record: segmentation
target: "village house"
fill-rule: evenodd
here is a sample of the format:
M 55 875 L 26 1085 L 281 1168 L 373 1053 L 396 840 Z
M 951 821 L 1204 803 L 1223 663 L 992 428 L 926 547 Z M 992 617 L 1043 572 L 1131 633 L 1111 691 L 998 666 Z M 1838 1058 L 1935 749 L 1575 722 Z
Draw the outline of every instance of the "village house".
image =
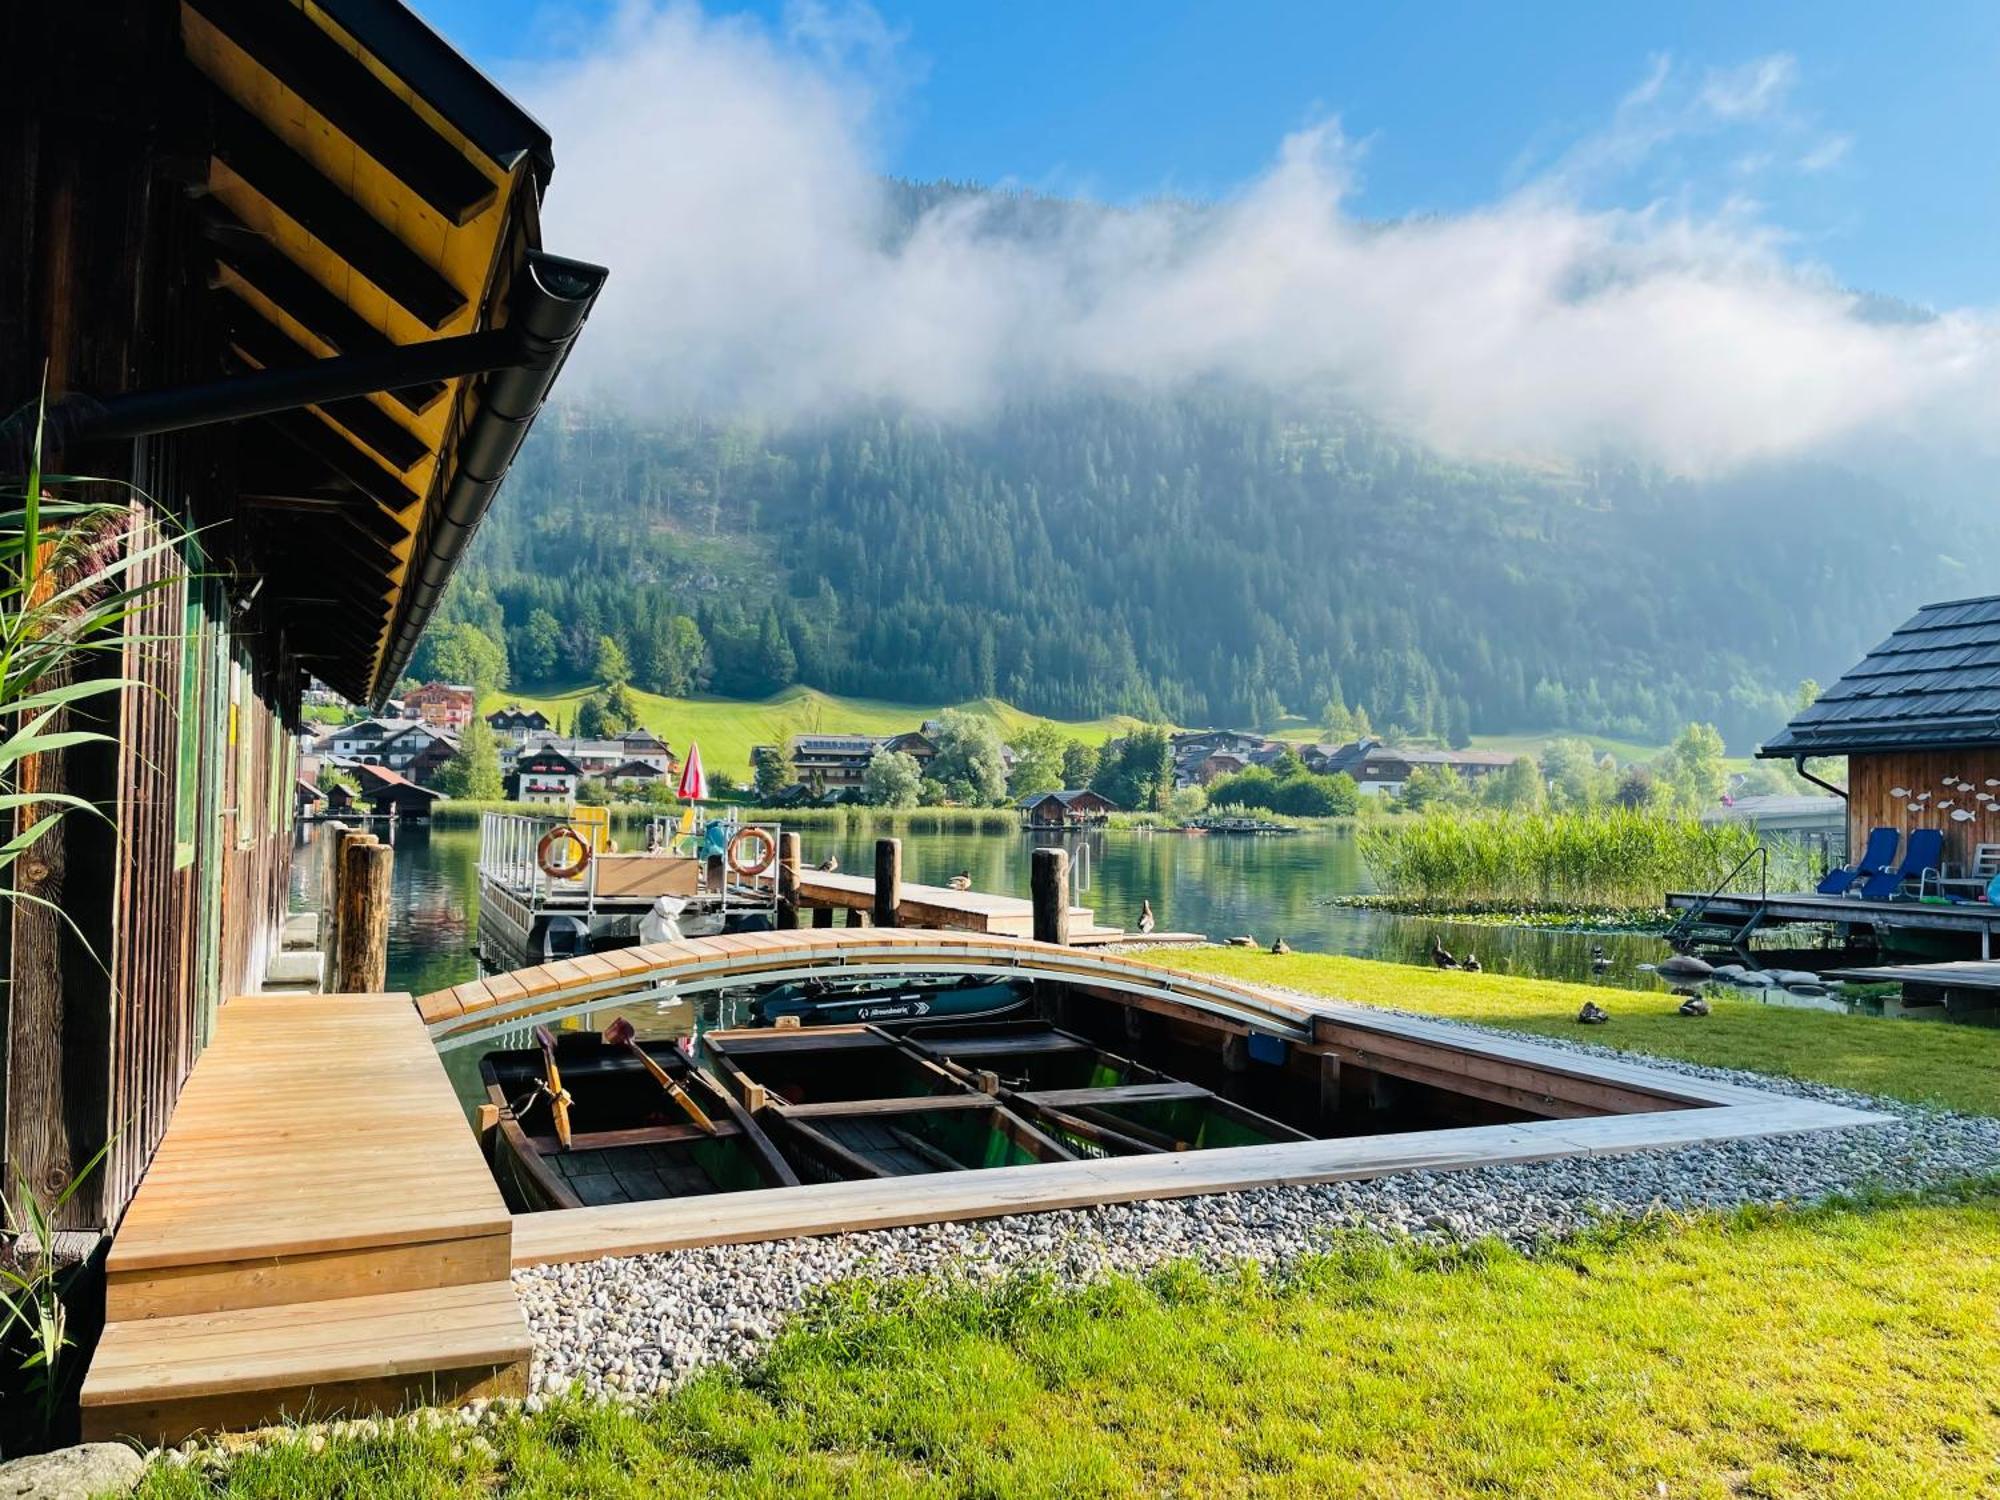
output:
M 428 785 L 436 773 L 459 752 L 460 737 L 455 731 L 418 723 L 381 742 L 376 756 L 364 763 L 378 764 L 397 771 L 422 785 Z
M 530 736 L 545 735 L 551 731 L 552 725 L 547 715 L 538 710 L 524 709 L 514 703 L 486 715 L 486 722 L 503 745 L 510 740 L 517 747 Z
M 531 738 L 514 758 L 515 765 L 525 755 L 544 749 L 552 749 L 576 764 L 584 777 L 607 777 L 628 763 L 637 762 L 647 764 L 659 775 L 671 774 L 679 767 L 668 743 L 645 729 L 635 729 L 617 738 L 555 738 L 539 736 Z M 508 758 L 503 754 L 503 769 L 507 768 Z
M 405 695 L 404 712 L 429 726 L 461 731 L 469 724 L 475 712 L 476 694 L 470 686 L 441 683 L 424 684 Z
M 505 781 L 505 792 L 509 800 L 567 807 L 573 803 L 585 774 L 582 766 L 554 746 L 545 746 L 522 752 Z
M 364 719 L 333 729 L 312 747 L 317 754 L 361 762 L 381 763 L 384 744 L 422 726 L 414 719 L 378 717 Z
M 358 789 L 352 798 L 375 816 L 393 816 L 405 819 L 428 819 L 434 802 L 445 799 L 440 791 L 419 785 L 408 777 L 385 766 L 364 764 L 351 768 Z M 335 811 L 349 811 L 348 806 Z
M 1221 775 L 1232 774 L 1258 762 L 1258 755 L 1273 759 L 1284 749 L 1281 743 L 1259 735 L 1238 731 L 1213 729 L 1171 735 L 1169 743 L 1173 761 L 1174 786 L 1179 787 L 1206 785 Z
M 603 778 L 607 785 L 615 789 L 628 792 L 645 791 L 660 781 L 664 773 L 652 760 L 634 759 L 625 762 L 604 773 Z
M 1321 745 L 1308 746 L 1301 756 L 1308 769 L 1320 774 L 1348 774 L 1365 795 L 1399 795 L 1413 772 L 1420 768 L 1449 769 L 1468 782 L 1476 782 L 1506 769 L 1519 757 L 1507 752 L 1390 747 L 1375 739 L 1363 739 L 1337 746 Z

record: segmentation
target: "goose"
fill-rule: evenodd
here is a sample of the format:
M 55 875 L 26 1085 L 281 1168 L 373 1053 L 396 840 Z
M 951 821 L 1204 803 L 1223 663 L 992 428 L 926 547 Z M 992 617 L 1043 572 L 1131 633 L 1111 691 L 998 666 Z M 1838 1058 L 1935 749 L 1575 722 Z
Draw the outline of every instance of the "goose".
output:
M 839 863 L 837 855 L 830 855 L 814 867 L 817 871 L 830 873 L 837 872 L 839 868 Z
M 962 892 L 970 890 L 972 885 L 972 876 L 968 869 L 952 876 L 947 880 L 947 886 L 950 890 Z
M 1253 935 L 1239 935 L 1226 940 L 1226 946 L 1242 948 L 1257 948 L 1259 944 Z
M 1441 969 L 1455 969 L 1459 967 L 1458 961 L 1442 944 L 1440 937 L 1434 933 L 1432 943 L 1430 956 L 1435 966 Z
M 1461 968 L 1466 972 L 1483 972 L 1483 967 L 1475 953 L 1469 952 L 1461 963 Z
M 1271 946 L 1269 950 L 1271 954 L 1281 956 L 1291 954 L 1293 950 L 1283 937 L 1279 936 Z
M 1142 909 L 1137 924 L 1138 930 L 1143 934 L 1151 934 L 1155 929 L 1156 921 L 1149 899 L 1142 899 Z

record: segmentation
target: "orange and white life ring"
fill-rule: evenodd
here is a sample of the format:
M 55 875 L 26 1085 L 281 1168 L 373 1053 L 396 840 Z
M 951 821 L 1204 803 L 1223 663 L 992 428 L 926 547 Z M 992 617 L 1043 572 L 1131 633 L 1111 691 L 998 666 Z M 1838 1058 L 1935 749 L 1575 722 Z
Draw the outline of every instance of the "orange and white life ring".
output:
M 754 877 L 769 868 L 776 856 L 777 848 L 775 840 L 764 828 L 752 826 L 741 829 L 726 847 L 730 867 L 740 874 Z M 745 845 L 756 845 L 758 851 L 753 857 L 745 854 Z
M 549 830 L 539 841 L 537 847 L 537 862 L 540 869 L 552 879 L 564 880 L 576 878 L 588 867 L 591 859 L 591 848 L 588 840 L 569 825 L 563 824 Z M 568 839 L 575 847 L 577 852 L 573 861 L 556 863 L 553 852 L 559 841 Z

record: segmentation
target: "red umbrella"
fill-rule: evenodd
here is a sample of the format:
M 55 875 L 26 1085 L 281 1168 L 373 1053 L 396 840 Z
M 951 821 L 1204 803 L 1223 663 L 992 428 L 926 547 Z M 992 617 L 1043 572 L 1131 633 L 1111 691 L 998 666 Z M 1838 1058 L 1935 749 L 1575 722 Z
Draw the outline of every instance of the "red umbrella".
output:
M 677 795 L 682 800 L 704 801 L 708 794 L 708 787 L 697 744 L 691 741 L 686 755 L 678 785 Z

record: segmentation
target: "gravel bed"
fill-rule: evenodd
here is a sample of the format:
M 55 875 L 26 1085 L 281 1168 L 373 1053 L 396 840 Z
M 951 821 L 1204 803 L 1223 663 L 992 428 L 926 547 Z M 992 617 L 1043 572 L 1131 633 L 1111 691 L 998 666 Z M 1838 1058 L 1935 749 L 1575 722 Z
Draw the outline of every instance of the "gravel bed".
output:
M 1812 1201 L 1870 1190 L 1914 1191 L 2000 1171 L 2000 1120 L 1930 1110 L 1826 1086 L 1621 1053 L 1590 1044 L 1534 1038 L 1552 1048 L 1645 1063 L 1660 1070 L 1893 1115 L 1889 1122 L 1840 1130 L 1453 1172 L 1416 1172 L 1352 1182 L 1285 1188 L 620 1258 L 518 1271 L 513 1277 L 536 1342 L 536 1390 L 557 1392 L 579 1379 L 590 1394 L 635 1397 L 672 1385 L 709 1363 L 746 1361 L 816 1289 L 842 1280 L 908 1277 L 990 1279 L 1025 1270 L 1049 1273 L 1068 1285 L 1189 1259 L 1217 1269 L 1249 1261 L 1274 1268 L 1356 1230 L 1390 1240 L 1442 1245 L 1494 1236 L 1526 1252 L 1613 1218 Z M 1491 1028 L 1421 1016 L 1426 1021 L 1493 1036 Z

